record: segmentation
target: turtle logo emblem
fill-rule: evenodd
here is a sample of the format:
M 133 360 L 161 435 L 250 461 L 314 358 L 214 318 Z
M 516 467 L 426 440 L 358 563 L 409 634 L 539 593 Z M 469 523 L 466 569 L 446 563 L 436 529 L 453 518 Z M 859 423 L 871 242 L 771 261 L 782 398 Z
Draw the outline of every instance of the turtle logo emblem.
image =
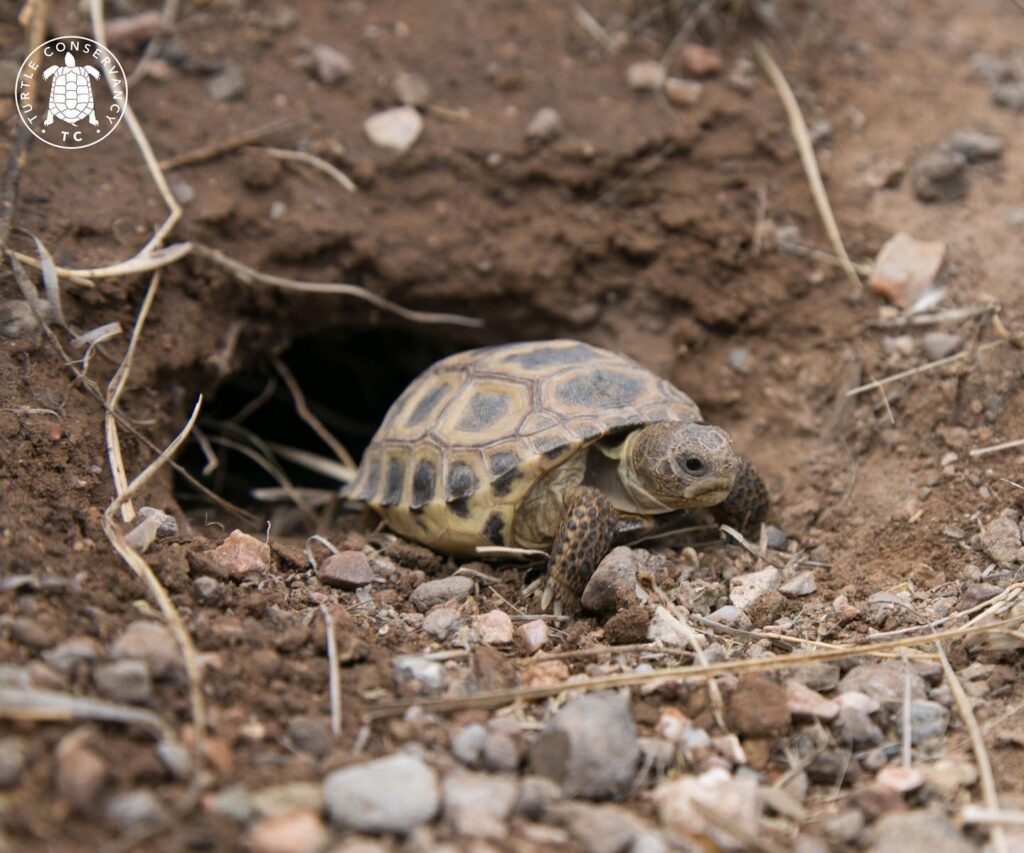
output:
M 105 139 L 119 124 L 125 110 L 127 90 L 123 68 L 112 52 L 94 40 L 77 36 L 64 36 L 47 41 L 35 48 L 24 61 L 17 77 L 15 96 L 19 114 L 26 127 L 40 140 L 55 147 L 72 149 L 88 147 Z

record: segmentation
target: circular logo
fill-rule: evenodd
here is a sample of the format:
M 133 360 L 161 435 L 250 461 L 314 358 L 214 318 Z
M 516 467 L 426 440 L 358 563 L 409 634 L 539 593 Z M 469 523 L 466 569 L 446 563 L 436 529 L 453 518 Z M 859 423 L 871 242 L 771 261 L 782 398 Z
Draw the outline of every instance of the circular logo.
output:
M 20 68 L 15 85 L 15 96 L 18 112 L 24 124 L 41 141 L 59 148 L 74 149 L 92 146 L 109 136 L 121 121 L 127 101 L 127 82 L 121 63 L 109 49 L 90 38 L 78 36 L 63 36 L 43 42 L 29 54 Z

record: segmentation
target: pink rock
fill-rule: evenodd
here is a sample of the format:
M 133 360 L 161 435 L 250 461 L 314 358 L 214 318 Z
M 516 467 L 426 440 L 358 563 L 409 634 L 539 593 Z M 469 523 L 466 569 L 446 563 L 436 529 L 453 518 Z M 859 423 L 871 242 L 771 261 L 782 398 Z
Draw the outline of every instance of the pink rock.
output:
M 663 710 L 656 726 L 656 732 L 660 737 L 673 742 L 681 740 L 689 723 L 688 718 L 676 708 L 670 707 Z
M 891 790 L 901 793 L 906 793 L 917 789 L 923 784 L 924 778 L 921 772 L 911 767 L 893 766 L 888 766 L 881 769 L 877 774 L 876 781 L 881 785 Z
M 310 810 L 297 810 L 261 820 L 252 826 L 249 836 L 250 849 L 256 853 L 315 853 L 325 847 L 329 839 L 329 834 L 320 817 Z
M 245 579 L 250 575 L 269 571 L 272 566 L 272 558 L 269 546 L 256 538 L 236 529 L 215 549 L 208 556 L 213 566 L 225 577 L 237 580 Z
M 898 307 L 906 308 L 911 306 L 926 293 L 932 289 L 944 259 L 946 247 L 942 241 L 921 241 L 904 232 L 899 232 L 887 241 L 877 256 L 869 284 L 870 288 Z
M 317 569 L 317 575 L 320 581 L 327 585 L 351 591 L 371 583 L 376 577 L 365 554 L 360 551 L 349 550 L 330 555 L 320 563 Z
M 548 640 L 548 630 L 547 623 L 542 620 L 534 620 L 520 626 L 516 632 L 518 642 L 523 651 L 530 656 L 541 649 Z
M 510 617 L 502 611 L 497 609 L 473 618 L 473 628 L 479 642 L 491 645 L 500 645 L 512 643 L 514 633 L 513 624 Z
M 787 705 L 791 714 L 796 717 L 815 718 L 828 721 L 833 719 L 839 714 L 840 704 L 834 700 L 829 699 L 796 680 L 790 680 L 786 684 Z
M 852 690 L 839 694 L 836 700 L 841 709 L 846 708 L 864 714 L 871 714 L 880 710 L 881 704 L 876 700 L 861 692 Z
M 694 43 L 685 43 L 680 50 L 680 58 L 684 67 L 691 75 L 699 77 L 711 76 L 718 73 L 723 68 L 723 59 L 719 52 L 711 48 Z

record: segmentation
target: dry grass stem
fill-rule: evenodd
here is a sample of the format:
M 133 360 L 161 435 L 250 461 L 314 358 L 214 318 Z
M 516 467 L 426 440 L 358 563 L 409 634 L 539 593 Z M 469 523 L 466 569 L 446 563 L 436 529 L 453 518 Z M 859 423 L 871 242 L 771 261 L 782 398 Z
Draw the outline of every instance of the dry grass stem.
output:
M 322 158 L 307 152 L 264 146 L 251 146 L 248 150 L 259 152 L 278 160 L 302 163 L 320 171 L 327 175 L 344 189 L 351 193 L 357 192 L 357 186 L 344 172 Z
M 292 397 L 294 406 L 298 415 L 332 451 L 340 462 L 354 474 L 358 466 L 347 450 L 330 432 L 309 408 L 304 393 L 287 365 L 280 358 L 274 358 L 273 366 L 285 383 Z
M 145 322 L 159 287 L 161 274 L 158 269 L 153 275 L 137 315 L 136 320 L 125 356 L 108 385 L 104 421 L 109 462 L 117 495 L 123 494 L 127 488 L 127 476 L 122 456 L 115 413 L 126 383 L 130 374 L 135 351 Z M 135 519 L 135 512 L 131 500 L 126 500 L 121 507 L 121 514 L 124 522 L 129 523 Z
M 153 570 L 138 551 L 129 545 L 114 519 L 122 504 L 151 479 L 177 451 L 187 438 L 198 418 L 203 403 L 200 395 L 185 426 L 160 455 L 129 483 L 126 489 L 115 497 L 103 514 L 103 528 L 112 546 L 145 585 L 157 604 L 165 621 L 181 652 L 188 683 L 189 704 L 195 732 L 194 746 L 193 780 L 187 800 L 192 801 L 200 791 L 204 741 L 207 719 L 202 684 L 202 671 L 197 651 L 183 619 Z
M 1024 811 L 998 810 L 993 810 L 973 805 L 968 805 L 963 808 L 960 813 L 961 820 L 966 824 L 985 825 L 998 824 L 1006 826 L 1024 827 Z
M 515 558 L 530 557 L 538 557 L 549 558 L 548 552 L 537 549 L 530 549 L 507 546 L 478 546 L 474 549 L 476 553 L 483 556 L 506 556 Z
M 976 458 L 1003 451 L 1013 449 L 1024 446 L 1024 438 L 1022 438 L 984 447 L 973 449 L 969 451 L 969 456 Z
M 56 266 L 55 271 L 62 277 L 82 286 L 92 287 L 94 281 L 101 279 L 131 276 L 153 271 L 174 264 L 192 251 L 192 244 L 188 242 L 181 242 L 162 247 L 155 248 L 145 253 L 141 253 L 128 260 L 105 267 L 89 269 L 75 269 Z M 14 255 L 21 263 L 39 269 L 41 265 L 37 258 L 14 251 Z
M 229 137 L 162 160 L 159 164 L 164 171 L 170 171 L 186 165 L 193 165 L 211 160 L 259 141 L 276 133 L 295 126 L 301 121 L 296 118 L 288 118 L 247 130 Z
M 970 351 L 961 351 L 961 352 L 919 366 L 902 371 L 887 377 L 858 386 L 847 391 L 845 396 L 852 397 L 918 374 L 934 370 L 944 366 L 958 362 L 970 356 Z M 996 340 L 979 345 L 976 350 L 977 354 L 1000 346 L 1008 342 L 1007 340 Z
M 954 702 L 963 721 L 968 730 L 978 770 L 980 787 L 985 808 L 992 812 L 999 812 L 998 794 L 983 734 L 975 716 L 968 696 L 949 662 L 941 642 L 936 640 L 936 647 L 947 683 L 950 687 Z M 1007 853 L 1008 849 L 1004 830 L 1001 825 L 994 825 L 990 830 L 990 840 L 995 853 Z
M 342 483 L 347 483 L 353 480 L 356 474 L 356 469 L 329 457 L 274 442 L 267 442 L 267 446 L 271 448 L 275 454 L 303 468 L 318 473 Z
M 202 244 L 195 244 L 194 251 L 232 272 L 238 280 L 245 284 L 263 284 L 299 292 L 329 295 L 344 295 L 351 296 L 369 303 L 380 309 L 394 314 L 412 322 L 426 324 L 445 324 L 476 328 L 483 326 L 483 321 L 477 318 L 454 314 L 418 311 L 405 308 L 356 285 L 334 282 L 313 282 L 297 280 L 260 272 L 228 256 L 216 249 Z
M 329 692 L 331 712 L 331 728 L 335 737 L 339 737 L 342 731 L 343 709 L 342 704 L 343 698 L 341 680 L 341 671 L 338 659 L 336 634 L 333 618 L 328 608 L 324 605 L 320 605 L 319 609 L 325 625 L 328 661 L 329 665 Z
M 141 726 L 154 732 L 164 740 L 177 740 L 174 731 L 165 720 L 150 710 L 94 698 L 76 696 L 62 692 L 30 687 L 0 685 L 0 718 L 11 720 L 34 721 L 62 721 L 91 720 Z
M 1024 622 L 1024 614 L 997 622 L 952 629 L 925 637 L 901 638 L 874 645 L 852 645 L 817 652 L 782 655 L 770 658 L 730 660 L 708 664 L 666 668 L 647 673 L 630 673 L 602 676 L 551 685 L 502 689 L 480 692 L 461 697 L 424 698 L 380 703 L 368 709 L 369 717 L 384 717 L 397 715 L 414 705 L 430 712 L 444 712 L 479 707 L 496 707 L 518 701 L 531 701 L 550 697 L 566 691 L 608 689 L 639 686 L 660 681 L 680 681 L 692 678 L 708 678 L 734 673 L 774 671 L 808 663 L 829 661 L 875 654 L 880 651 L 896 650 L 924 643 L 949 640 L 969 635 L 994 633 Z
M 863 284 L 854 265 L 848 255 L 830 204 L 818 166 L 812 142 L 803 116 L 796 98 L 784 75 L 763 44 L 755 43 L 754 55 L 775 87 L 782 102 L 790 124 L 790 130 L 798 149 L 803 167 L 820 217 L 834 251 L 857 293 L 863 292 Z
M 718 526 L 722 532 L 734 539 L 737 543 L 751 554 L 769 566 L 782 570 L 782 568 L 774 563 L 763 550 L 755 546 L 746 539 L 739 531 L 728 525 L 723 524 Z

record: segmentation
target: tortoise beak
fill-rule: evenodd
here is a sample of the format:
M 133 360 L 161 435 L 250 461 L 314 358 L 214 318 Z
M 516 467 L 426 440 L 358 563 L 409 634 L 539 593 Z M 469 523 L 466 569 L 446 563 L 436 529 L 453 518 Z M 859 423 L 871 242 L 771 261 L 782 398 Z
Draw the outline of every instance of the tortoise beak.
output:
M 695 506 L 712 506 L 722 502 L 727 498 L 734 484 L 731 478 L 718 476 L 705 478 L 687 487 L 684 492 L 684 497 Z

